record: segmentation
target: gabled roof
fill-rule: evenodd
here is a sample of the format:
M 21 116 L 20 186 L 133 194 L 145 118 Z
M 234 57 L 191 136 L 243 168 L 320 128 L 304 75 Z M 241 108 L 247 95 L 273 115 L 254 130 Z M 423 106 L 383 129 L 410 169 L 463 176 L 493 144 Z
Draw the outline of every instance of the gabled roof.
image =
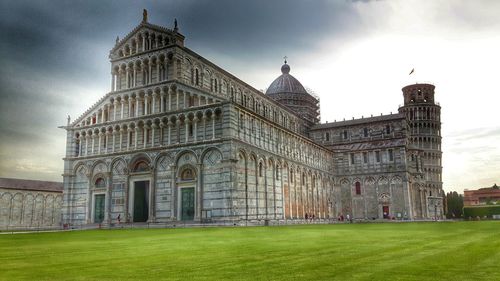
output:
M 4 178 L 0 178 L 0 188 L 10 189 L 23 190 L 41 191 L 52 192 L 63 192 L 63 183 L 59 182 L 46 181 L 32 180 L 20 179 Z
M 138 25 L 123 38 L 117 42 L 110 52 L 111 53 L 117 50 L 121 47 L 131 38 L 142 28 L 148 28 L 159 32 L 168 33 L 177 36 L 181 37 L 182 39 L 186 38 L 183 35 L 174 30 L 163 27 L 158 25 L 152 24 L 146 21 L 143 21 Z

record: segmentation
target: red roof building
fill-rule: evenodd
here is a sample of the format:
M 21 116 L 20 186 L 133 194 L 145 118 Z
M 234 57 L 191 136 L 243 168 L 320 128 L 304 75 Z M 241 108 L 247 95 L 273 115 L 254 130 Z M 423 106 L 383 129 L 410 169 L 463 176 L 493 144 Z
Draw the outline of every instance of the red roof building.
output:
M 500 189 L 496 184 L 492 187 L 486 188 L 482 188 L 475 190 L 464 190 L 464 206 L 468 206 L 487 205 L 491 204 L 495 202 L 499 202 L 496 204 L 500 204 Z

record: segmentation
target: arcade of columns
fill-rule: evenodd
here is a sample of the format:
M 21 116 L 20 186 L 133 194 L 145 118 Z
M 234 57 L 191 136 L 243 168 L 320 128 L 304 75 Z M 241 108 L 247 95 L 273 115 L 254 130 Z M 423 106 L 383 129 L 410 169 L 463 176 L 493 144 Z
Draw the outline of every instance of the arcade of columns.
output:
M 142 141 L 143 148 L 159 145 L 196 141 L 215 138 L 216 119 L 220 117 L 221 107 L 213 107 L 221 101 L 205 95 L 192 93 L 172 85 L 170 88 L 165 87 L 161 88 L 149 89 L 135 93 L 119 95 L 110 99 L 110 103 L 105 104 L 92 115 L 80 123 L 81 127 L 87 126 L 91 128 L 74 131 L 77 145 L 76 156 L 86 156 L 104 153 L 112 153 L 116 151 L 126 151 L 139 148 L 139 136 Z M 185 136 L 181 136 L 181 126 L 185 127 Z M 116 124 L 120 121 L 130 120 L 131 122 Z M 164 140 L 164 131 L 166 127 L 167 135 Z M 167 116 L 163 113 L 173 113 Z M 171 132 L 175 130 L 175 136 Z M 199 127 L 203 128 L 200 133 Z

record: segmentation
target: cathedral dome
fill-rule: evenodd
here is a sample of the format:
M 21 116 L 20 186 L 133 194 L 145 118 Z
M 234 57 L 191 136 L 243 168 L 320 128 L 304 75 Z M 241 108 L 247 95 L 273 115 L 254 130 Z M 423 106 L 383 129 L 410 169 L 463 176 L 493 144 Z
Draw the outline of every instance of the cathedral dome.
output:
M 296 78 L 289 74 L 290 70 L 290 66 L 286 62 L 281 68 L 282 75 L 281 75 L 273 81 L 267 90 L 266 94 L 289 93 L 307 94 L 307 92 L 303 86 Z

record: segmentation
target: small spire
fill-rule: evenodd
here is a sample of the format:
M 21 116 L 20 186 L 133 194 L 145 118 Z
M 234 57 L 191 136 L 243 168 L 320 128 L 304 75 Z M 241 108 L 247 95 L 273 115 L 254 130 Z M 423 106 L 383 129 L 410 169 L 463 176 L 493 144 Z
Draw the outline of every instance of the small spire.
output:
M 118 44 L 119 40 L 119 36 L 117 36 L 115 41 L 115 45 Z
M 69 114 L 67 117 L 67 124 L 69 127 L 71 120 L 71 118 Z
M 143 20 L 141 21 L 146 22 L 147 22 L 147 15 L 148 17 L 147 10 L 145 9 L 143 9 Z
M 174 31 L 177 32 L 178 30 L 178 23 L 176 17 L 174 20 Z
M 287 64 L 287 58 L 289 57 L 285 56 L 283 57 L 284 61 L 284 64 Z

